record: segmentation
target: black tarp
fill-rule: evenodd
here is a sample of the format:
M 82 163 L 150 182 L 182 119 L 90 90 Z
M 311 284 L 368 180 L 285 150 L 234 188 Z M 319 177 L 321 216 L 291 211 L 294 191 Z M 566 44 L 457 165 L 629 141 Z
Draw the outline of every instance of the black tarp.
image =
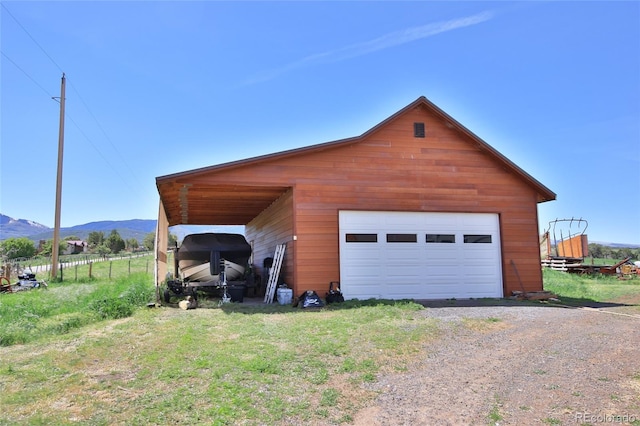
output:
M 190 234 L 184 237 L 183 241 L 176 254 L 176 259 L 179 262 L 180 268 L 183 268 L 208 262 L 212 263 L 212 269 L 217 267 L 221 259 L 227 260 L 242 266 L 246 265 L 251 255 L 251 247 L 243 235 L 239 234 L 215 233 L 202 233 L 198 234 Z

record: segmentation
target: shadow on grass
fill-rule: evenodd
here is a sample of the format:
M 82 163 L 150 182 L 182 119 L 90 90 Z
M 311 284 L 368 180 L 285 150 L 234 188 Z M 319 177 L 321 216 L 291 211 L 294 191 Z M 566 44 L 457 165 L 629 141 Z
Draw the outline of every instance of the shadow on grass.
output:
M 276 302 L 269 304 L 263 303 L 263 299 L 249 299 L 245 298 L 243 303 L 229 303 L 218 305 L 219 299 L 210 299 L 203 302 L 199 299 L 199 308 L 212 308 L 219 309 L 228 314 L 236 313 L 245 314 L 298 313 L 304 313 L 323 312 L 377 306 L 394 306 L 412 308 L 418 310 L 423 308 L 419 302 L 411 300 L 397 300 L 379 299 L 357 300 L 350 300 L 340 303 L 336 303 L 317 307 L 303 308 L 289 304 L 281 305 Z
M 526 306 L 531 307 L 554 308 L 611 308 L 637 305 L 609 302 L 604 302 L 583 298 L 558 297 L 558 301 L 520 300 L 505 298 L 453 299 L 435 300 L 414 300 L 410 299 L 394 300 L 385 299 L 349 300 L 320 307 L 306 308 L 297 307 L 290 304 L 281 305 L 276 302 L 269 304 L 264 303 L 262 298 L 244 298 L 243 303 L 228 303 L 219 305 L 219 298 L 199 298 L 198 309 L 219 309 L 227 314 L 237 313 L 242 314 L 264 314 L 321 312 L 350 309 L 356 309 L 374 306 L 398 306 L 407 307 L 412 304 L 416 310 L 424 308 L 475 307 L 493 307 L 497 306 L 510 307 Z M 162 305 L 177 308 L 178 304 Z
M 558 296 L 556 300 L 543 301 L 533 300 L 520 300 L 505 298 L 458 299 L 434 300 L 421 300 L 416 302 L 428 308 L 457 307 L 507 306 L 508 307 L 527 306 L 542 307 L 568 308 L 610 308 L 630 306 L 636 306 L 638 305 L 612 302 L 605 302 L 584 298 L 575 298 Z

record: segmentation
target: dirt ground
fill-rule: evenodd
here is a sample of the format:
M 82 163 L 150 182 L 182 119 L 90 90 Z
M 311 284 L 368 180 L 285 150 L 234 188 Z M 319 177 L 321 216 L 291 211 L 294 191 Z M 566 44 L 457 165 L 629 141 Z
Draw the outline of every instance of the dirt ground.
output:
M 451 306 L 441 303 L 428 306 L 423 315 L 439 319 L 444 331 L 442 337 L 425 346 L 423 355 L 405 372 L 381 377 L 370 388 L 380 393 L 375 403 L 358 413 L 354 419 L 356 425 L 525 425 L 640 424 L 640 312 L 636 306 L 613 305 L 601 307 L 568 308 L 513 305 L 491 306 L 481 305 Z M 640 300 L 626 300 L 627 304 L 639 305 Z

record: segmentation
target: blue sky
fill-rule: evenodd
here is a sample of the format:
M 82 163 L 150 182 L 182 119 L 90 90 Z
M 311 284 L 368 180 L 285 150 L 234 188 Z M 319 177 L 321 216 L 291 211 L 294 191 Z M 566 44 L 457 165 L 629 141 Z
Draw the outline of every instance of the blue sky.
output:
M 0 212 L 12 217 L 30 219 L 52 227 L 54 222 L 59 106 L 51 97 L 59 96 L 62 71 L 67 75 L 64 171 L 61 224 L 65 227 L 101 220 L 156 219 L 158 206 L 155 178 L 162 175 L 359 135 L 423 95 L 559 195 L 557 200 L 539 205 L 540 228 L 545 229 L 551 219 L 576 217 L 588 220 L 589 241 L 640 244 L 640 2 L 185 2 L 2 2 L 1 9 L 1 91 Z

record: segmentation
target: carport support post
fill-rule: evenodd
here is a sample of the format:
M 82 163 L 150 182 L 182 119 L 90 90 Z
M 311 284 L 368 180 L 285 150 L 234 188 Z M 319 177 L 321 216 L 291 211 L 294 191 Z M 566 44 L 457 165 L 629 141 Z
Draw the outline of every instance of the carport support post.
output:
M 160 283 L 166 278 L 167 270 L 168 231 L 168 221 L 162 201 L 160 200 L 155 239 L 155 272 L 156 298 L 156 302 L 160 304 Z

